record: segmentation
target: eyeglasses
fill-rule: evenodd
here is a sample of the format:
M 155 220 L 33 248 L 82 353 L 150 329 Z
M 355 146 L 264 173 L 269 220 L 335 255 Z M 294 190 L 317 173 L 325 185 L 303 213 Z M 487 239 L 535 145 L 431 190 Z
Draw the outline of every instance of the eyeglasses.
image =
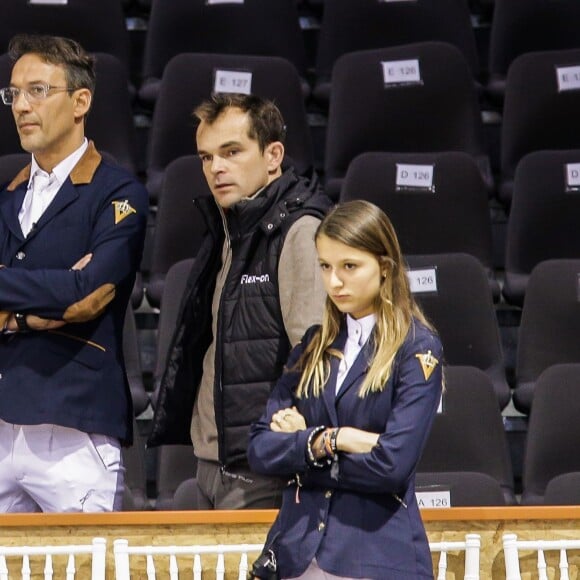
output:
M 23 94 L 28 103 L 37 103 L 46 99 L 49 95 L 49 91 L 60 92 L 70 92 L 76 90 L 65 87 L 52 86 L 48 84 L 43 84 L 39 83 L 31 85 L 26 89 L 22 89 L 14 87 L 8 87 L 0 89 L 0 96 L 4 105 L 10 106 L 13 105 L 20 95 Z

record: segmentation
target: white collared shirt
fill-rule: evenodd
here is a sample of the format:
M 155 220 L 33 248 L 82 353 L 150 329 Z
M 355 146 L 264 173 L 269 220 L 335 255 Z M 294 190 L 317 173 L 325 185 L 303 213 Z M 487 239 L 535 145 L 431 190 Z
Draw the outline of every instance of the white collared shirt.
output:
M 343 351 L 343 359 L 340 360 L 336 384 L 336 393 L 338 393 L 349 371 L 365 343 L 366 343 L 374 329 L 376 322 L 376 315 L 373 313 L 359 319 L 354 319 L 348 313 L 346 317 L 347 329 L 348 336 Z
M 38 172 L 43 173 L 48 176 L 48 184 L 43 192 L 42 201 L 42 214 L 50 204 L 88 147 L 88 140 L 85 138 L 81 146 L 54 167 L 52 171 L 49 175 L 41 169 L 32 154 L 30 176 L 26 194 L 19 212 L 18 219 L 22 226 L 23 217 L 29 209 L 31 205 L 33 192 L 32 187 L 34 177 Z

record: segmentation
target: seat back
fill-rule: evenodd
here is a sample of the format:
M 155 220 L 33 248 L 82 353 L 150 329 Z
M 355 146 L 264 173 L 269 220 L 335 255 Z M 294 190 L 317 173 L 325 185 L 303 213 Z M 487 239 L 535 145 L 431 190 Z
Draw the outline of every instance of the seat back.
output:
M 533 395 L 533 403 L 528 428 L 524 458 L 522 504 L 527 505 L 545 504 L 544 495 L 550 481 L 562 474 L 580 471 L 580 458 L 577 452 L 577 444 L 580 437 L 580 424 L 578 420 L 580 389 L 580 364 L 558 364 L 550 367 L 540 375 L 536 383 Z
M 411 278 L 414 282 L 411 287 L 414 297 L 422 307 L 427 317 L 434 325 L 441 337 L 447 363 L 451 365 L 467 365 L 477 367 L 486 373 L 492 381 L 499 405 L 503 409 L 509 401 L 510 393 L 505 374 L 505 367 L 498 325 L 487 273 L 477 259 L 467 254 L 454 254 L 410 255 L 405 256 Z
M 487 192 L 480 172 L 473 158 L 465 153 L 457 152 L 425 153 L 401 153 L 373 152 L 360 154 L 349 164 L 339 200 L 366 199 L 384 210 L 394 226 L 404 254 L 431 254 L 463 252 L 473 255 L 489 269 L 492 265 L 492 241 Z
M 495 479 L 501 485 L 506 505 L 515 504 L 513 474 L 502 419 L 492 385 L 486 374 L 473 367 L 454 367 L 448 366 L 444 368 L 445 388 L 442 399 L 441 411 L 436 415 L 433 426 L 417 468 L 417 472 L 475 472 L 484 473 Z
M 506 84 L 501 133 L 501 180 L 498 191 L 499 199 L 510 204 L 513 192 L 513 183 L 516 167 L 525 155 L 534 151 L 548 150 L 580 149 L 580 119 L 577 112 L 580 107 L 580 93 L 573 81 L 574 73 L 580 61 L 580 49 L 526 53 L 515 59 L 509 69 Z
M 40 575 L 42 572 L 44 580 L 50 580 L 58 578 L 65 578 L 66 573 L 66 580 L 105 580 L 106 558 L 106 538 L 93 538 L 92 544 L 76 545 L 9 546 L 0 546 L 0 580 L 7 580 L 21 578 L 30 578 L 32 573 Z M 91 562 L 85 566 L 77 556 L 89 554 L 91 557 Z
M 227 566 L 227 571 L 231 573 L 235 572 L 240 579 L 246 579 L 248 572 L 248 554 L 257 556 L 263 548 L 263 544 L 207 545 L 173 546 L 130 546 L 127 540 L 117 538 L 114 542 L 115 574 L 115 580 L 128 580 L 136 575 L 138 570 L 143 578 L 146 572 L 148 578 L 163 577 L 169 577 L 173 580 L 181 578 L 191 578 L 193 573 L 193 580 L 202 580 L 202 570 L 212 569 L 215 573 L 216 580 L 224 580 Z M 225 560 L 227 555 L 235 555 L 235 565 L 232 559 Z
M 451 43 L 462 52 L 475 76 L 478 72 L 478 60 L 475 40 L 467 3 L 463 0 L 423 0 L 419 2 L 376 2 L 376 0 L 334 0 L 325 4 L 318 45 L 316 69 L 318 79 L 330 79 L 333 64 L 342 55 L 351 52 L 406 44 L 425 41 L 439 41 Z
M 158 447 L 157 464 L 157 490 L 158 494 L 156 499 L 155 506 L 155 510 L 168 510 L 173 509 L 173 502 L 175 493 L 179 486 L 185 481 L 195 477 L 197 469 L 197 458 L 195 457 L 192 445 L 162 445 Z
M 65 2 L 31 2 L 27 0 L 10 0 L 10 10 L 6 10 L 2 17 L 2 26 L 0 26 L 0 51 L 6 51 L 10 40 L 14 35 L 23 33 L 56 35 L 71 38 L 79 42 L 86 51 L 108 53 L 117 57 L 123 64 L 127 73 L 129 66 L 129 37 L 120 0 L 69 0 Z
M 535 383 L 542 372 L 552 365 L 564 363 L 580 363 L 580 343 L 577 339 L 578 328 L 580 328 L 580 304 L 578 300 L 578 277 L 580 273 L 580 260 L 547 260 L 539 264 L 533 270 L 527 285 L 518 336 L 516 363 L 516 384 L 513 395 L 514 404 L 520 412 L 528 414 L 532 406 Z
M 123 330 L 123 350 L 126 374 L 129 384 L 130 389 L 134 415 L 138 416 L 146 409 L 149 404 L 149 396 L 144 386 L 138 332 L 134 312 L 131 303 L 129 303 L 126 313 Z
M 529 277 L 534 267 L 543 261 L 553 259 L 580 258 L 580 231 L 576 218 L 580 213 L 580 184 L 576 175 L 580 166 L 580 149 L 556 151 L 539 151 L 528 154 L 519 163 L 516 170 L 511 208 L 509 213 L 506 246 L 505 282 L 502 294 L 511 304 L 522 305 Z M 541 231 L 541 243 L 538 243 L 538 231 Z
M 557 551 L 558 560 L 555 565 L 559 570 L 561 580 L 569 578 L 568 550 L 580 550 L 580 540 L 563 539 L 559 540 L 518 540 L 517 534 L 507 533 L 502 536 L 505 564 L 506 580 L 522 580 L 521 567 L 523 560 L 522 552 L 536 551 L 537 555 L 537 560 L 534 571 L 540 580 L 548 580 L 548 566 L 546 561 L 545 552 L 550 551 Z M 528 573 L 532 571 L 532 567 L 527 563 L 525 570 Z M 530 577 L 527 573 L 524 577 Z
M 145 81 L 140 91 L 140 97 L 147 102 L 154 102 L 157 95 L 155 84 L 161 77 L 168 62 L 179 53 L 214 53 L 240 55 L 277 56 L 290 61 L 299 72 L 306 72 L 306 51 L 301 33 L 295 0 L 245 0 L 241 2 L 220 2 L 208 0 L 158 0 L 153 3 L 150 15 L 144 55 L 144 73 Z
M 156 365 L 154 373 L 155 391 L 151 398 L 154 408 L 156 404 L 159 385 L 167 364 L 167 359 L 172 339 L 175 332 L 182 301 L 189 275 L 195 260 L 191 258 L 176 263 L 168 271 L 163 289 L 158 328 L 156 360 Z
M 147 167 L 147 188 L 154 201 L 160 195 L 164 171 L 169 163 L 179 157 L 196 153 L 195 131 L 196 123 L 191 111 L 202 101 L 210 97 L 212 92 L 226 92 L 217 81 L 225 77 L 221 74 L 247 75 L 238 81 L 248 81 L 245 90 L 235 88 L 239 92 L 247 92 L 273 100 L 281 111 L 288 129 L 285 141 L 286 154 L 291 157 L 300 173 L 307 171 L 312 165 L 313 154 L 300 81 L 295 67 L 285 59 L 275 57 L 218 54 L 180 54 L 172 59 L 165 68 L 154 113 L 149 143 Z
M 343 178 L 352 159 L 361 153 L 371 151 L 416 152 L 462 151 L 475 156 L 484 156 L 480 111 L 471 73 L 461 52 L 454 46 L 439 42 L 425 42 L 414 44 L 345 54 L 337 60 L 333 72 L 326 145 L 325 172 L 331 195 L 336 187 L 331 180 Z
M 578 47 L 578 36 L 577 23 L 580 16 L 580 4 L 575 0 L 558 0 L 558 9 L 554 11 L 554 6 L 551 0 L 495 0 L 493 16 L 491 23 L 489 54 L 489 70 L 492 75 L 506 75 L 510 65 L 521 54 L 534 51 L 563 50 Z
M 416 475 L 415 483 L 418 502 L 420 508 L 427 508 L 432 507 L 503 506 L 507 504 L 500 482 L 486 473 L 471 471 L 419 472 Z M 449 499 L 447 503 L 447 492 Z
M 152 247 L 150 274 L 146 287 L 147 299 L 152 306 L 159 307 L 166 275 L 171 266 L 179 261 L 195 257 L 207 228 L 203 216 L 194 203 L 197 198 L 211 195 L 207 182 L 203 173 L 199 157 L 195 155 L 187 155 L 172 161 L 167 167 L 164 178 L 156 216 Z
M 447 542 L 430 542 L 429 546 L 431 553 L 439 553 L 439 558 L 437 566 L 437 580 L 446 580 L 447 562 L 448 552 L 465 551 L 465 569 L 464 580 L 478 580 L 480 576 L 479 567 L 481 539 L 479 534 L 466 534 L 465 541 Z

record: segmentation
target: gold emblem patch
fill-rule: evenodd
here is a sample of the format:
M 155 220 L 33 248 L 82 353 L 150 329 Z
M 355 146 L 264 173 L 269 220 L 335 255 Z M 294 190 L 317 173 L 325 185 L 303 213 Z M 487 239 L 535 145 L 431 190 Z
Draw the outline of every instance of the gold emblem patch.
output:
M 123 201 L 113 201 L 112 203 L 114 207 L 115 213 L 115 226 L 131 214 L 137 212 L 129 203 L 127 199 Z
M 416 354 L 415 357 L 419 360 L 425 379 L 428 380 L 439 362 L 432 354 L 430 350 L 428 350 L 427 353 L 421 354 Z

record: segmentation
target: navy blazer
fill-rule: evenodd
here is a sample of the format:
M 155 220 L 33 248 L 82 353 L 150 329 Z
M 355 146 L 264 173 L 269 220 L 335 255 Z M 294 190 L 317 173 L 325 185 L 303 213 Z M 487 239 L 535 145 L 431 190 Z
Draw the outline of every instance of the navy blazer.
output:
M 333 359 L 327 386 L 320 397 L 296 398 L 294 394 L 300 375 L 292 366 L 302 353 L 312 334 L 311 328 L 291 354 L 286 371 L 273 391 L 264 414 L 252 428 L 248 453 L 250 465 L 258 473 L 289 477 L 299 474 L 302 487 L 297 488 L 296 477 L 284 492 L 283 505 L 269 535 L 275 542 L 282 578 L 296 577 L 303 573 L 315 556 L 322 570 L 341 576 L 382 580 L 404 580 L 433 577 L 432 561 L 424 528 L 416 501 L 414 484 L 415 470 L 435 416 L 442 392 L 442 349 L 439 337 L 416 320 L 397 354 L 392 374 L 382 392 L 359 397 L 359 388 L 367 373 L 372 349 L 372 337 L 363 348 L 348 373 L 337 395 L 335 389 L 339 359 Z M 381 434 L 377 445 L 371 452 L 360 454 L 339 453 L 338 469 L 311 467 L 306 456 L 307 439 L 313 428 L 320 425 L 336 427 L 349 426 Z M 307 430 L 290 434 L 272 432 L 269 426 L 274 412 L 295 405 L 306 420 Z M 427 379 L 418 356 L 430 353 L 440 362 Z M 333 346 L 342 350 L 347 337 L 344 328 Z
M 122 335 L 124 315 L 141 257 L 148 211 L 148 197 L 145 188 L 128 172 L 102 159 L 91 142 L 89 147 L 29 235 L 25 239 L 17 217 L 27 189 L 31 165 L 23 169 L 0 194 L 0 313 L 17 312 L 66 321 L 66 325 L 54 331 L 38 331 L 0 335 L 0 419 L 16 424 L 56 424 L 88 432 L 109 435 L 128 442 L 131 438 L 131 400 L 123 362 Z M 73 272 L 70 268 L 87 253 L 93 253 L 92 261 L 82 270 Z

